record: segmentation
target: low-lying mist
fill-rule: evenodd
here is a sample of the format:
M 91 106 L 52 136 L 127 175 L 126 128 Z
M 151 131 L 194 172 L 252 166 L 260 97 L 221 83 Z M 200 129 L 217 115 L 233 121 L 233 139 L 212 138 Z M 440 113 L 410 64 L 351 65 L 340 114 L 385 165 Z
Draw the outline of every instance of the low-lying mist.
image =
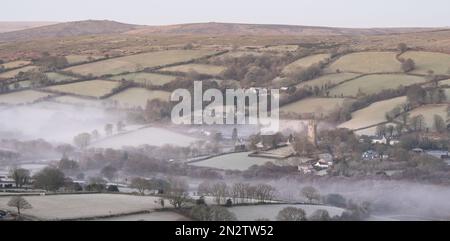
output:
M 96 129 L 102 134 L 106 123 L 115 124 L 120 117 L 111 114 L 104 110 L 99 108 L 79 107 L 48 102 L 44 102 L 33 105 L 10 108 L 0 111 L 0 139 L 11 138 L 17 138 L 22 140 L 41 139 L 52 142 L 57 142 L 72 143 L 74 136 L 83 132 L 91 132 Z

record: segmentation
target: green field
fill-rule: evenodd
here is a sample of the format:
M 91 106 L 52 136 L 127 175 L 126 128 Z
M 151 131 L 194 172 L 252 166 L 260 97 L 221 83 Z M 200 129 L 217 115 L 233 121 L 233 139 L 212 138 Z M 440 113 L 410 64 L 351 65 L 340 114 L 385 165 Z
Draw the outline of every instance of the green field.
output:
M 308 86 L 312 87 L 316 86 L 320 87 L 325 86 L 333 86 L 341 83 L 344 81 L 360 76 L 359 74 L 349 73 L 337 73 L 335 74 L 327 74 L 312 80 L 302 82 L 299 84 L 295 86 L 298 88 L 302 88 Z
M 0 73 L 0 79 L 8 79 L 13 78 L 18 74 L 21 72 L 25 72 L 37 69 L 39 68 L 36 66 L 26 66 L 18 69 L 16 69 L 9 71 L 5 71 L 7 72 Z
M 149 86 L 153 85 L 154 86 L 161 86 L 165 84 L 169 83 L 177 78 L 176 76 L 159 74 L 151 73 L 139 72 L 137 73 L 133 73 L 121 75 L 119 75 L 111 77 L 111 79 L 116 80 L 120 80 L 124 79 L 130 81 L 131 81 Z
M 399 57 L 406 59 L 410 58 L 414 60 L 416 67 L 412 72 L 413 73 L 422 74 L 426 74 L 430 70 L 434 71 L 435 74 L 450 74 L 450 56 L 449 54 L 429 52 L 415 51 L 408 51 Z
M 73 64 L 78 64 L 92 61 L 98 59 L 102 58 L 101 56 L 97 56 L 83 55 L 68 55 L 64 57 L 67 59 L 68 63 L 72 65 Z
M 9 69 L 22 67 L 28 65 L 32 63 L 30 61 L 26 61 L 18 60 L 19 61 L 15 61 L 4 63 L 5 64 L 0 64 L 0 66 L 3 66 L 5 70 L 6 69 Z
M 396 60 L 396 52 L 359 52 L 345 55 L 341 57 L 329 66 L 328 70 L 326 71 L 334 73 L 338 71 L 345 72 L 368 73 L 374 73 L 397 72 L 402 72 L 400 62 Z
M 352 113 L 352 119 L 339 125 L 339 128 L 357 129 L 362 128 L 381 123 L 386 121 L 385 113 L 390 111 L 396 107 L 406 103 L 408 99 L 404 96 L 399 97 L 377 102 L 374 103 L 365 108 L 356 111 Z
M 325 62 L 330 58 L 330 54 L 316 54 L 318 55 L 313 55 L 298 59 L 285 67 L 282 72 L 283 74 L 287 74 L 291 73 L 296 70 L 300 69 L 304 69 L 309 67 L 314 64 L 318 64 L 320 62 Z
M 369 95 L 378 93 L 384 90 L 391 89 L 396 89 L 402 86 L 407 86 L 420 83 L 427 82 L 423 77 L 399 74 L 376 74 L 374 75 L 368 75 L 346 82 L 339 85 L 331 89 L 330 96 L 336 96 L 353 97 L 357 96 L 358 92 L 360 91 L 365 94 Z
M 430 105 L 425 105 L 410 111 L 410 118 L 411 118 L 418 115 L 423 115 L 425 119 L 426 127 L 427 128 L 433 129 L 434 117 L 434 115 L 440 115 L 445 121 L 447 118 L 447 114 L 446 110 L 448 105 L 446 104 L 428 104 Z
M 201 64 L 187 64 L 185 65 L 181 65 L 169 67 L 161 69 L 160 70 L 160 71 L 175 72 L 186 73 L 184 74 L 191 72 L 196 72 L 200 74 L 202 74 L 214 76 L 220 75 L 226 68 L 222 66 L 211 65 Z
M 285 113 L 306 114 L 314 112 L 317 117 L 321 116 L 325 116 L 329 114 L 343 105 L 347 101 L 352 101 L 344 98 L 309 98 L 298 101 L 289 104 L 281 107 L 280 110 L 281 113 Z
M 0 95 L 0 104 L 14 105 L 21 104 L 27 104 L 32 103 L 46 97 L 52 96 L 52 94 L 37 91 L 31 90 L 24 90 L 22 91 L 14 92 Z
M 190 163 L 190 165 L 204 167 L 228 170 L 240 170 L 242 171 L 247 169 L 253 165 L 263 165 L 272 160 L 258 157 L 251 157 L 247 156 L 252 152 L 241 152 L 239 153 L 234 153 L 230 154 L 222 155 L 208 159 L 197 162 Z
M 67 81 L 76 80 L 76 78 L 71 76 L 61 74 L 53 72 L 48 72 L 50 73 L 46 73 L 47 76 L 49 80 L 51 80 L 55 82 L 63 82 Z
M 169 101 L 170 93 L 165 91 L 152 90 L 148 90 L 143 88 L 129 88 L 119 93 L 109 97 L 107 100 L 117 101 L 119 107 L 128 108 L 140 107 L 145 108 L 147 100 L 159 99 L 163 101 Z
M 88 81 L 85 81 L 67 84 L 61 85 L 52 86 L 45 88 L 48 90 L 55 91 L 59 93 L 71 94 L 76 95 L 93 97 L 100 98 L 106 95 L 111 93 L 113 89 L 119 86 L 120 84 L 119 82 L 103 80 L 92 80 Z
M 126 72 L 135 72 L 148 67 L 157 67 L 175 63 L 188 61 L 210 55 L 214 53 L 213 51 L 201 50 L 170 50 L 166 51 L 159 51 L 140 54 L 133 55 L 105 60 L 76 66 L 65 69 L 67 71 L 71 71 L 78 74 L 85 75 L 91 74 L 95 76 L 100 76 L 108 74 L 120 74 Z

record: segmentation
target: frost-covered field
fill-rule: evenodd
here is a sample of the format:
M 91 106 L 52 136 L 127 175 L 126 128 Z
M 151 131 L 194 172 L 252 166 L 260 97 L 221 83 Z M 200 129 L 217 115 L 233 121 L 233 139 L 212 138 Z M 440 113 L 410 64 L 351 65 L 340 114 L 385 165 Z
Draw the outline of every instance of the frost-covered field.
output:
M 304 210 L 308 216 L 315 212 L 317 210 L 322 209 L 328 211 L 330 216 L 341 215 L 345 211 L 344 209 L 330 206 L 314 205 L 292 204 L 294 205 L 285 204 L 281 205 L 266 205 L 244 206 L 232 207 L 228 209 L 235 214 L 238 220 L 243 221 L 253 221 L 257 219 L 263 219 L 276 220 L 276 215 L 277 217 L 279 211 L 286 207 L 293 207 L 300 208 Z
M 240 153 L 234 153 L 215 157 L 201 161 L 192 163 L 190 165 L 215 168 L 227 170 L 244 170 L 248 169 L 251 165 L 262 165 L 271 160 L 269 159 L 255 157 L 251 157 L 247 156 L 252 152 L 242 152 Z
M 192 143 L 198 139 L 185 135 L 181 134 L 161 128 L 149 127 L 114 136 L 105 139 L 93 144 L 92 147 L 103 148 L 120 148 L 124 146 L 136 146 L 145 145 L 160 146 L 167 145 L 184 146 L 188 146 Z
M 116 194 L 80 194 L 76 195 L 59 195 L 37 196 L 27 196 L 26 199 L 33 207 L 32 209 L 23 210 L 22 213 L 26 215 L 30 215 L 39 219 L 48 220 L 61 220 L 68 219 L 87 218 L 100 216 L 124 214 L 142 211 L 150 211 L 160 207 L 157 203 L 158 198 L 146 196 L 139 196 Z M 0 209 L 15 211 L 13 208 L 7 206 L 10 197 L 0 197 Z
M 168 211 L 155 211 L 157 212 L 153 212 L 141 214 L 137 214 L 120 216 L 108 218 L 103 218 L 97 219 L 94 221 L 188 221 L 189 219 L 177 213 Z

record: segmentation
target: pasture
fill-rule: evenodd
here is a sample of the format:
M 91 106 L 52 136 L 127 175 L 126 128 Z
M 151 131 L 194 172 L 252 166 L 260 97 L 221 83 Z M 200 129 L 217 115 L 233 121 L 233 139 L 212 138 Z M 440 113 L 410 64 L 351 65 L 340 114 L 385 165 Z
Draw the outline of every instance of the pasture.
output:
M 165 91 L 153 90 L 149 90 L 142 88 L 129 88 L 125 90 L 118 93 L 107 98 L 108 101 L 112 101 L 117 102 L 118 106 L 124 108 L 131 108 L 140 107 L 145 108 L 148 100 L 158 99 L 162 101 L 169 101 L 170 93 Z
M 330 96 L 342 97 L 356 97 L 360 93 L 368 95 L 378 93 L 384 90 L 391 89 L 396 89 L 402 86 L 408 86 L 412 85 L 426 82 L 425 78 L 416 76 L 400 74 L 376 74 L 374 75 L 367 75 L 341 84 L 335 87 L 330 90 Z
M 298 88 L 302 88 L 308 86 L 312 87 L 316 86 L 320 88 L 323 87 L 327 86 L 327 87 L 336 85 L 341 83 L 347 80 L 355 78 L 361 75 L 357 74 L 351 73 L 336 73 L 334 74 L 329 74 L 321 76 L 312 80 L 302 82 L 299 84 L 295 86 Z
M 80 55 L 72 54 L 74 55 L 69 55 L 65 56 L 65 57 L 70 65 L 83 63 L 88 62 L 102 58 L 101 56 L 82 55 Z
M 345 210 L 341 208 L 331 206 L 319 205 L 295 204 L 271 204 L 269 205 L 261 205 L 243 206 L 239 206 L 228 208 L 228 210 L 234 213 L 239 221 L 254 221 L 258 219 L 268 219 L 272 221 L 276 221 L 276 217 L 281 210 L 287 207 L 291 207 L 300 208 L 305 211 L 307 216 L 309 216 L 315 212 L 315 211 L 320 209 L 328 211 L 328 212 L 331 217 L 341 215 Z
M 18 60 L 18 61 L 7 62 L 2 64 L 0 64 L 0 66 L 4 66 L 2 67 L 7 70 L 10 69 L 22 67 L 28 65 L 32 63 L 29 61 Z
M 291 63 L 284 68 L 282 72 L 284 74 L 289 74 L 299 69 L 304 69 L 309 67 L 313 65 L 313 64 L 317 64 L 321 62 L 325 62 L 331 57 L 330 54 L 315 54 L 317 55 L 306 56 L 308 57 L 301 58 Z
M 39 68 L 36 66 L 26 66 L 24 67 L 8 71 L 1 73 L 0 74 L 0 79 L 8 79 L 13 78 L 18 74 L 21 72 L 25 72 L 34 70 Z
M 332 112 L 343 106 L 346 101 L 349 103 L 352 101 L 350 99 L 342 98 L 306 98 L 308 99 L 303 99 L 286 105 L 281 107 L 280 110 L 281 113 L 286 113 L 305 114 L 314 112 L 317 117 L 330 115 L 329 114 Z
M 99 141 L 92 144 L 92 147 L 101 148 L 112 148 L 119 149 L 125 146 L 135 146 L 135 147 L 143 145 L 160 146 L 169 145 L 180 146 L 184 147 L 189 145 L 197 140 L 197 139 L 186 135 L 171 131 L 166 129 L 154 127 L 148 127 L 140 129 L 109 137 Z
M 111 93 L 113 89 L 120 86 L 119 82 L 103 80 L 92 80 L 88 81 L 85 81 L 67 84 L 51 86 L 44 89 L 60 93 L 91 97 L 100 98 Z
M 158 70 L 164 72 L 164 71 L 169 72 L 179 72 L 185 74 L 187 74 L 191 72 L 195 72 L 201 74 L 213 76 L 217 76 L 221 74 L 226 68 L 222 66 L 211 65 L 201 64 L 188 64 L 184 65 L 179 65 L 165 68 Z
M 112 217 L 95 219 L 94 221 L 189 221 L 189 219 L 175 212 L 167 211 L 154 211 L 154 212 L 138 214 L 127 215 Z
M 398 97 L 373 103 L 367 107 L 356 111 L 352 113 L 352 119 L 339 125 L 339 128 L 357 129 L 381 123 L 386 121 L 385 114 L 386 112 L 390 111 L 396 107 L 401 105 L 407 103 L 407 99 L 405 95 L 401 97 Z
M 121 75 L 114 76 L 109 79 L 111 79 L 121 81 L 119 80 L 125 79 L 125 80 L 134 82 L 142 84 L 148 86 L 161 86 L 165 84 L 169 83 L 175 80 L 178 77 L 171 75 L 167 75 L 152 73 L 140 72 L 136 72 L 138 73 L 133 73 Z
M 213 51 L 201 50 L 169 50 L 165 51 L 161 51 L 151 52 L 127 56 L 109 59 L 92 63 L 84 64 L 71 67 L 64 69 L 82 75 L 87 75 L 91 74 L 94 76 L 100 76 L 108 74 L 121 74 L 125 72 L 135 72 L 147 68 L 157 67 L 176 63 L 189 61 L 210 55 L 215 53 Z
M 409 112 L 410 114 L 410 118 L 411 118 L 418 115 L 423 115 L 425 122 L 425 128 L 429 128 L 430 130 L 434 130 L 434 115 L 440 115 L 445 121 L 447 118 L 447 114 L 446 110 L 447 108 L 447 104 L 427 104 L 429 105 L 424 105 Z
M 24 198 L 32 205 L 33 209 L 27 209 L 22 211 L 23 214 L 35 217 L 40 220 L 63 220 L 68 219 L 91 218 L 101 216 L 124 214 L 142 211 L 150 211 L 161 207 L 155 202 L 159 199 L 156 197 L 113 194 L 75 194 L 73 195 L 58 195 L 36 196 L 28 196 Z M 16 211 L 14 208 L 6 206 L 10 198 L 11 197 L 0 197 L 0 209 Z
M 341 57 L 331 64 L 327 70 L 328 72 L 335 73 L 338 71 L 343 72 L 368 73 L 374 73 L 397 72 L 402 72 L 400 62 L 396 58 L 396 52 L 358 52 L 345 55 Z
M 239 153 L 233 153 L 214 157 L 204 160 L 197 162 L 193 162 L 188 165 L 190 165 L 202 167 L 206 167 L 227 170 L 238 170 L 243 171 L 254 165 L 263 165 L 271 160 L 270 159 L 255 157 L 249 157 L 248 155 L 253 152 L 241 152 Z
M 50 73 L 46 73 L 46 77 L 47 76 L 49 80 L 56 82 L 64 82 L 69 81 L 76 80 L 76 78 L 71 76 L 66 75 L 54 72 L 48 72 Z
M 411 73 L 423 74 L 427 74 L 428 71 L 431 70 L 436 74 L 446 75 L 450 74 L 450 55 L 448 54 L 431 52 L 415 51 L 407 51 L 399 57 L 406 59 L 410 58 L 414 60 L 416 67 Z
M 29 104 L 37 101 L 44 98 L 52 96 L 53 94 L 31 90 L 22 90 L 24 91 L 19 91 L 0 95 L 0 104 L 14 105 L 23 104 Z

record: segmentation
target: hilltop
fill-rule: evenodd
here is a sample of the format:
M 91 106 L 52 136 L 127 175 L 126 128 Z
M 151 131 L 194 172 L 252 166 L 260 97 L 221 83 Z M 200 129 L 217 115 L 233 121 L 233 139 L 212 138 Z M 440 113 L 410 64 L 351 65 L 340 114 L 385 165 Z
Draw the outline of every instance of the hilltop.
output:
M 27 29 L 3 33 L 0 33 L 0 41 L 18 41 L 35 39 L 46 38 L 66 37 L 88 35 L 110 34 L 119 33 L 130 31 L 139 27 L 138 25 L 126 24 L 113 21 L 105 20 L 88 20 L 84 21 L 80 21 L 61 23 Z

